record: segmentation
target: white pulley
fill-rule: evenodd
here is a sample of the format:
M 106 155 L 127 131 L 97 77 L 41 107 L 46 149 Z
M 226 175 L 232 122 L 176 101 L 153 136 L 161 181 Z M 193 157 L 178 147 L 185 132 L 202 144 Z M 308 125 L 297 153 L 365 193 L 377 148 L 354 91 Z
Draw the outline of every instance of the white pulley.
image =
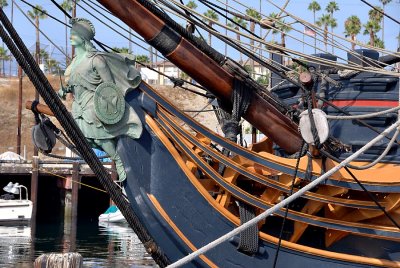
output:
M 326 116 L 325 112 L 319 109 L 312 109 L 313 116 L 319 139 L 321 144 L 326 141 L 329 135 L 329 125 Z M 308 143 L 314 144 L 315 142 L 313 137 L 311 125 L 308 110 L 301 112 L 300 117 L 299 128 L 302 136 L 304 140 Z

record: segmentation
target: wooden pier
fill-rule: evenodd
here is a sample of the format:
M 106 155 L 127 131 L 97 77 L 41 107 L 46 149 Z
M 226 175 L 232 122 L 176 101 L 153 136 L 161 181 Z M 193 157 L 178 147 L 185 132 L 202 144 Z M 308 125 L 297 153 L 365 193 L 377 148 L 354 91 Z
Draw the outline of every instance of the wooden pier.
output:
M 74 222 L 78 216 L 78 201 L 81 202 L 80 206 L 88 208 L 88 204 L 93 204 L 93 195 L 87 193 L 87 191 L 96 192 L 96 205 L 92 212 L 97 218 L 107 207 L 111 201 L 109 197 L 96 178 L 89 166 L 83 162 L 43 160 L 38 157 L 33 157 L 32 161 L 0 161 L 0 184 L 1 188 L 6 185 L 9 181 L 16 182 L 25 185 L 30 193 L 29 197 L 33 204 L 32 219 L 36 218 L 39 209 L 43 207 L 44 211 L 48 205 L 44 201 L 42 205 L 39 200 L 46 200 L 39 195 L 46 195 L 59 196 L 58 202 L 64 206 L 64 215 L 68 215 Z M 105 162 L 104 166 L 109 172 L 113 180 L 117 180 L 117 175 L 114 163 L 109 162 Z M 91 190 L 84 189 L 85 194 L 79 197 L 83 187 Z

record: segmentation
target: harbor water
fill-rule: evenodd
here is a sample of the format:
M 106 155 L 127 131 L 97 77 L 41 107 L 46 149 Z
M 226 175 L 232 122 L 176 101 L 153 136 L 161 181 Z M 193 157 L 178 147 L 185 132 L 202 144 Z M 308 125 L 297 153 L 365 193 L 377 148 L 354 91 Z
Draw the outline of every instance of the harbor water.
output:
M 79 220 L 76 225 L 76 229 L 72 233 L 76 231 L 76 235 L 71 235 L 71 228 L 67 228 L 62 218 L 55 218 L 50 220 L 46 219 L 28 224 L 17 224 L 0 225 L 0 267 L 33 267 L 33 263 L 36 258 L 42 254 L 54 252 L 57 253 L 63 253 L 73 251 L 80 253 L 83 257 L 84 263 L 83 267 L 155 267 L 157 266 L 150 256 L 146 251 L 138 238 L 129 226 L 125 223 L 114 224 L 108 223 L 100 224 L 95 220 Z

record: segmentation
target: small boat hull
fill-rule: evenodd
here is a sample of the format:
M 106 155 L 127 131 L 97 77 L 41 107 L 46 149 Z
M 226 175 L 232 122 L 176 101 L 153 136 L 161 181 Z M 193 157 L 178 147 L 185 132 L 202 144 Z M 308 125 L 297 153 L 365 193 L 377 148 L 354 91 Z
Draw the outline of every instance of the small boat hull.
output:
M 111 206 L 107 211 L 99 216 L 99 222 L 106 222 L 115 223 L 126 222 L 126 220 L 125 218 L 120 211 L 116 206 Z
M 0 198 L 0 222 L 13 222 L 30 221 L 32 214 L 32 201 L 28 200 L 1 200 Z

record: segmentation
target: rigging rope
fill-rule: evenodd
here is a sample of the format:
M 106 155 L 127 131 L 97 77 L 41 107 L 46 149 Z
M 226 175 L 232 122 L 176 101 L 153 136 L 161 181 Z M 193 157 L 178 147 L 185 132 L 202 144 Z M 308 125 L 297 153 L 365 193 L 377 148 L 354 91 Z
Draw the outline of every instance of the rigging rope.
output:
M 277 247 L 274 258 L 273 268 L 275 268 L 277 264 L 279 252 L 280 252 L 281 245 L 284 229 L 289 210 L 289 204 L 288 204 L 283 208 L 285 208 L 285 212 L 282 223 L 278 242 Z M 300 160 L 302 156 L 300 153 L 297 158 L 296 164 L 294 172 L 290 190 L 288 196 L 291 196 L 293 193 L 294 188 L 295 184 L 295 181 L 297 177 L 297 173 L 299 168 Z M 304 140 L 303 139 L 303 143 L 301 147 L 302 148 L 301 150 L 302 152 L 305 146 L 308 147 Z
M 65 51 L 64 51 L 48 37 L 41 29 L 37 28 L 37 26 L 26 14 L 16 2 L 15 0 L 12 0 L 14 5 L 17 7 L 17 8 L 24 16 L 35 28 L 37 30 L 59 51 L 65 56 L 68 57 L 68 55 L 66 55 Z M 63 23 L 64 25 L 66 24 L 64 23 Z
M 261 49 L 272 53 L 279 54 L 276 50 L 279 50 L 302 57 L 301 61 L 306 61 L 312 63 L 316 63 L 322 65 L 335 67 L 339 67 L 343 69 L 348 69 L 360 71 L 367 71 L 379 73 L 399 76 L 398 73 L 393 72 L 379 68 L 371 67 L 367 67 L 361 66 L 351 62 L 349 64 L 345 64 L 330 60 L 298 52 L 279 45 L 267 42 L 264 40 L 247 35 L 244 34 L 234 29 L 235 28 L 228 27 L 197 12 L 194 11 L 192 12 L 203 18 L 213 22 L 213 23 L 222 27 L 227 28 L 231 31 L 244 36 L 245 37 L 250 38 L 256 41 L 274 49 L 275 50 L 267 49 Z M 271 66 L 260 59 L 257 60 L 258 56 L 254 55 L 254 51 L 249 51 L 246 49 L 240 48 L 247 52 L 242 52 L 250 58 L 271 69 Z M 228 38 L 231 42 L 232 39 L 218 32 L 213 29 L 208 29 L 201 25 L 196 24 L 205 30 L 208 31 L 225 42 L 226 42 Z M 350 53 L 355 53 L 354 56 L 362 61 L 364 61 L 360 54 L 353 52 Z M 182 8 L 186 7 L 177 2 L 173 0 L 169 1 L 173 3 Z M 237 42 L 236 40 L 229 44 L 239 50 L 237 46 Z M 281 55 L 292 58 L 294 60 L 299 60 L 292 56 L 284 54 Z M 276 70 L 271 70 L 273 71 L 280 75 Z M 179 14 L 183 17 L 186 16 L 183 14 Z M 371 58 L 370 62 L 374 61 Z M 191 18 L 185 18 L 189 20 Z M 164 3 L 164 1 L 160 1 Z M 287 79 L 286 77 L 283 78 Z
M 375 7 L 376 6 L 371 5 L 371 4 L 364 0 L 359 0 L 362 2 L 366 4 L 383 15 L 400 25 L 400 22 L 397 20 L 393 18 L 384 12 L 383 12 Z
M 400 110 L 400 106 L 397 106 L 397 107 L 373 113 L 364 114 L 356 115 L 335 116 L 331 115 L 326 115 L 327 120 L 328 119 L 337 120 L 348 120 L 361 119 L 365 119 L 387 114 Z
M 385 215 L 398 229 L 400 229 L 400 225 L 399 224 L 385 209 L 379 202 L 375 196 L 371 194 L 371 192 L 367 190 L 364 186 L 355 176 L 350 170 L 348 167 L 344 167 L 344 168 L 348 173 L 357 183 L 363 190 L 363 191 L 367 193 L 370 198 Z
M 293 29 L 297 32 L 302 33 L 302 32 L 292 27 L 291 28 L 291 24 L 288 24 L 278 20 L 277 18 L 271 17 L 264 14 L 260 13 L 262 15 L 270 20 L 271 20 L 279 22 L 279 24 L 284 25 Z M 317 47 L 315 47 L 308 43 L 306 43 L 290 34 L 285 33 L 285 35 L 286 35 L 297 41 L 313 48 L 317 48 L 319 50 L 327 53 L 330 54 L 330 53 L 321 49 Z M 351 54 L 362 62 L 369 64 L 371 63 L 364 61 L 362 57 L 357 53 L 351 50 L 345 50 L 345 51 Z M 318 30 L 322 32 L 322 29 L 313 25 L 313 26 L 317 33 L 321 36 L 323 36 L 324 35 L 317 32 Z M 276 27 L 272 26 L 269 27 L 274 30 L 283 33 L 281 32 L 283 31 Z M 238 3 L 247 8 L 250 8 L 246 5 L 241 3 L 241 2 L 233 0 L 237 3 Z M 288 13 L 285 10 L 285 6 L 284 8 L 280 8 L 281 15 L 284 12 Z M 281 45 L 277 45 L 275 46 L 280 47 L 280 50 L 284 50 L 284 47 L 280 46 Z M 244 13 L 232 7 L 230 8 L 234 9 L 242 14 L 244 14 Z M 338 58 L 346 61 L 348 59 L 344 59 L 340 57 L 338 57 Z M 300 22 L 304 25 L 306 24 L 296 20 L 296 22 Z M 216 0 L 220 3 L 222 3 L 220 0 Z M 336 46 L 335 47 L 340 49 L 340 47 Z M 253 38 L 249 36 L 245 37 L 251 38 Z M 316 40 L 322 41 L 324 41 L 320 39 Z M 257 19 L 255 18 L 251 17 L 255 20 Z M 249 15 L 245 15 L 243 16 L 247 16 Z
M 310 27 L 314 29 L 317 29 L 321 31 L 323 31 L 325 30 L 316 25 L 310 23 L 306 21 L 301 18 L 294 15 L 295 14 L 290 13 L 286 10 L 283 10 L 285 13 L 297 21 L 301 22 L 304 25 Z M 371 49 L 373 49 L 381 52 L 387 54 L 395 56 L 397 55 L 392 51 L 387 50 L 376 47 L 371 46 L 367 44 L 361 43 L 357 43 L 357 45 Z M 351 40 L 343 37 L 334 33 L 329 33 L 333 36 L 342 40 L 346 41 L 351 42 Z M 267 1 L 272 5 L 281 10 L 281 8 L 274 3 L 274 2 L 270 0 L 265 0 Z M 235 1 L 237 0 L 233 0 Z

